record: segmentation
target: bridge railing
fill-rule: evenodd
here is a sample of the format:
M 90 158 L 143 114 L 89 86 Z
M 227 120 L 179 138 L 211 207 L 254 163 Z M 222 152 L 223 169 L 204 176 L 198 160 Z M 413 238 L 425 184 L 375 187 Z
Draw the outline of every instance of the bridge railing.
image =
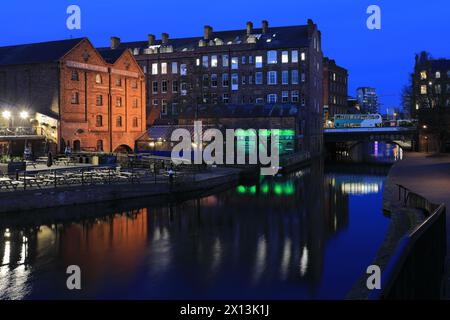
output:
M 5 128 L 0 128 L 0 136 L 23 136 L 38 135 L 38 132 L 36 128 L 32 127 L 11 127 L 7 128 L 3 127 Z

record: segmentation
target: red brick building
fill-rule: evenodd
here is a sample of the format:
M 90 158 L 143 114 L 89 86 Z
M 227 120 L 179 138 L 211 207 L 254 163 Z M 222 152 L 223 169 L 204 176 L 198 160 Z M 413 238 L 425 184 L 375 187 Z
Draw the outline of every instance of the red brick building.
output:
M 62 151 L 66 145 L 70 145 L 75 151 L 103 151 L 108 152 L 133 150 L 136 139 L 146 130 L 145 87 L 144 74 L 129 50 L 96 50 L 87 38 L 4 47 L 0 48 L 0 100 L 5 102 L 1 109 L 9 108 L 14 114 L 20 112 L 19 107 L 25 106 L 34 119 L 31 123 L 47 136 L 45 132 L 49 126 L 45 123 L 39 123 L 33 115 L 38 113 L 57 120 L 56 137 L 52 142 Z
M 324 114 L 324 120 L 326 125 L 326 121 L 332 119 L 335 114 L 346 114 L 349 110 L 348 101 L 348 73 L 346 69 L 337 65 L 335 61 L 325 57 L 323 63 L 323 92 Z

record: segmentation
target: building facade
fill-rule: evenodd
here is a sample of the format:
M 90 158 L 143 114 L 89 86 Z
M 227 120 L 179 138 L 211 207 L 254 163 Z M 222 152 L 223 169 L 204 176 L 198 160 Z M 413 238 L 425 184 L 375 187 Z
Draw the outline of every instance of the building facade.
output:
M 108 152 L 133 150 L 136 139 L 146 130 L 145 85 L 144 74 L 131 53 L 127 50 L 117 51 L 95 49 L 87 38 L 75 39 L 14 46 L 0 48 L 0 100 L 3 101 L 1 108 L 17 115 L 23 108 L 29 113 L 31 120 L 28 124 L 38 128 L 42 135 L 60 151 L 64 150 L 65 146 L 71 146 L 74 151 L 103 151 Z
M 335 114 L 344 114 L 348 112 L 348 104 L 347 100 L 348 96 L 348 73 L 346 69 L 337 65 L 335 61 L 325 57 L 323 63 L 323 90 L 324 112 L 324 118 L 325 124 L 333 118 Z
M 450 152 L 450 59 L 432 59 L 426 52 L 422 52 L 420 55 L 416 55 L 414 71 L 412 78 L 412 84 L 411 115 L 418 120 L 418 127 L 419 135 L 418 140 L 419 151 L 426 152 Z
M 323 105 L 322 79 L 323 75 L 321 41 L 321 33 L 312 21 L 308 20 L 307 26 L 269 27 L 268 22 L 263 20 L 261 28 L 253 28 L 253 23 L 248 22 L 244 30 L 214 32 L 211 26 L 204 26 L 204 34 L 200 37 L 171 39 L 167 33 L 163 33 L 160 40 L 156 40 L 154 35 L 150 34 L 147 41 L 121 43 L 118 38 L 112 37 L 111 49 L 127 48 L 131 50 L 146 74 L 147 96 L 147 124 L 177 124 L 183 108 L 201 105 L 245 105 L 252 104 L 260 106 L 282 104 L 294 104 L 303 110 L 297 115 L 296 149 L 320 153 L 322 149 Z
M 357 90 L 357 98 L 361 113 L 368 114 L 375 114 L 379 112 L 378 109 L 378 99 L 375 88 L 367 87 L 359 87 Z

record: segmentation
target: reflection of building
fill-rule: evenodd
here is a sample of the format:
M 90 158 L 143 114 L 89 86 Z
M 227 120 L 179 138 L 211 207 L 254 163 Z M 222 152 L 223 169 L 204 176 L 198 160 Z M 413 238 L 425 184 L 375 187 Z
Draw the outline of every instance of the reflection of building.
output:
M 357 99 L 360 106 L 361 112 L 362 113 L 366 113 L 373 114 L 378 113 L 378 99 L 375 88 L 367 87 L 361 87 L 357 89 Z
M 347 96 L 348 98 L 348 73 L 346 69 L 337 65 L 335 61 L 328 58 L 324 58 L 323 67 L 323 97 L 325 120 L 326 121 L 332 118 L 336 114 L 342 114 L 347 113 L 348 109 Z
M 413 78 L 412 81 L 413 85 L 411 107 L 411 113 L 413 117 L 418 119 L 419 139 L 419 151 L 426 152 L 450 152 L 450 59 L 432 59 L 425 51 L 420 54 L 416 56 Z
M 61 149 L 66 144 L 72 146 L 74 150 L 88 150 L 111 151 L 123 148 L 130 150 L 134 148 L 134 141 L 145 129 L 145 88 L 144 75 L 129 50 L 96 50 L 87 38 L 10 46 L 0 48 L 0 99 L 4 111 L 7 107 L 12 114 L 17 114 L 24 109 L 35 119 L 29 125 L 39 128 L 39 133 Z M 56 128 L 57 136 L 53 133 Z

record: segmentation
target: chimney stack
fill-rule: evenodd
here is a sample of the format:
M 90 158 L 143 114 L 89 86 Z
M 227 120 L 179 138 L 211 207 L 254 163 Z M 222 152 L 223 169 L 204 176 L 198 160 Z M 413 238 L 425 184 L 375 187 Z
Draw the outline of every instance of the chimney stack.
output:
M 262 23 L 262 34 L 264 34 L 268 33 L 268 22 L 267 20 L 263 20 Z
M 164 46 L 165 45 L 168 43 L 169 35 L 168 33 L 162 33 L 161 42 Z
M 120 43 L 120 38 L 118 37 L 113 36 L 111 37 L 110 48 L 113 49 L 117 49 L 119 47 Z
M 155 35 L 153 34 L 148 34 L 148 46 L 151 46 L 155 44 Z
M 246 31 L 247 35 L 251 35 L 253 32 L 253 23 L 250 21 L 248 21 L 246 25 Z
M 210 40 L 212 36 L 212 34 L 213 28 L 211 26 L 207 25 L 205 25 L 204 28 L 204 39 L 206 40 Z

